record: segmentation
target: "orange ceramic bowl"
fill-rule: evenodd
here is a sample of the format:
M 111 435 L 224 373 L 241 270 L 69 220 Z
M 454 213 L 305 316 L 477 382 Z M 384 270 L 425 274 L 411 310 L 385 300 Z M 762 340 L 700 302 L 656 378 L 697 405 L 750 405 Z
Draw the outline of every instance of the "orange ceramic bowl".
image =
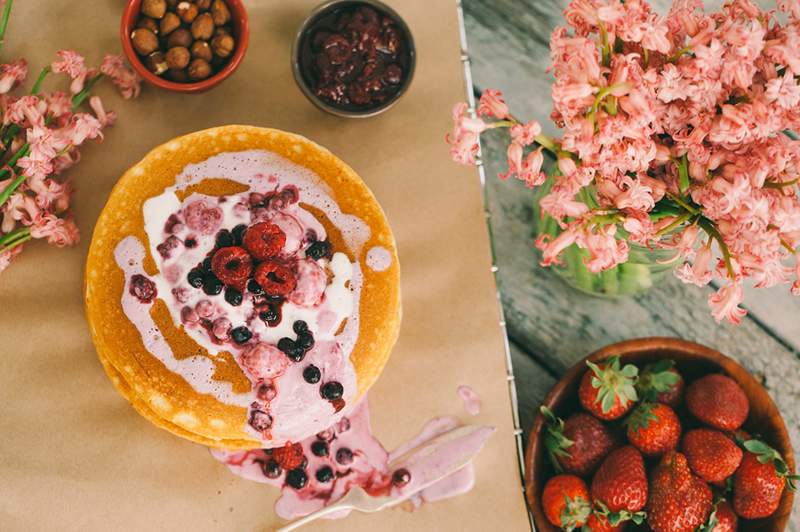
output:
M 586 360 L 597 362 L 614 355 L 620 356 L 622 363 L 632 363 L 640 367 L 663 358 L 673 359 L 687 384 L 708 373 L 722 373 L 732 378 L 742 387 L 750 402 L 750 412 L 743 428 L 753 434 L 758 434 L 768 443 L 780 452 L 791 470 L 795 471 L 794 455 L 786 427 L 777 407 L 761 384 L 745 369 L 732 359 L 716 351 L 695 343 L 671 338 L 646 338 L 627 341 L 608 346 L 588 356 L 573 366 L 550 391 L 543 401 L 543 405 L 551 409 L 557 416 L 564 418 L 580 410 L 577 394 L 581 377 L 587 369 Z M 546 481 L 556 473 L 547 459 L 543 439 L 545 419 L 539 413 L 530 432 L 525 458 L 526 472 L 525 484 L 526 496 L 538 532 L 557 532 L 558 528 L 548 522 L 541 505 L 541 496 Z M 767 518 L 756 520 L 739 520 L 739 530 L 780 531 L 786 530 L 792 509 L 794 493 L 785 488 L 779 507 L 775 513 Z M 630 530 L 636 525 L 629 525 Z
M 133 48 L 130 36 L 135 27 L 140 15 L 141 0 L 129 0 L 124 9 L 121 22 L 120 35 L 122 46 L 127 59 L 138 74 L 149 83 L 157 87 L 177 92 L 188 93 L 199 93 L 213 88 L 231 75 L 239 66 L 247 50 L 249 39 L 249 31 L 248 16 L 241 0 L 224 0 L 231 11 L 231 20 L 234 36 L 236 40 L 236 48 L 233 54 L 223 68 L 208 78 L 200 81 L 183 83 L 175 82 L 156 75 L 149 71 Z

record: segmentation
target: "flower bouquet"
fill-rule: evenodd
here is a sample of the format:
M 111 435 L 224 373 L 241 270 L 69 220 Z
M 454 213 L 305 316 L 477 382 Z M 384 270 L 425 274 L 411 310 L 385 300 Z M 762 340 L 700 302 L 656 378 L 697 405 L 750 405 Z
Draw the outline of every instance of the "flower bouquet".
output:
M 793 294 L 800 295 L 800 205 L 797 188 L 800 172 L 800 142 L 789 132 L 800 125 L 800 0 L 778 0 L 777 10 L 763 11 L 750 0 L 731 0 L 717 13 L 704 12 L 701 0 L 676 0 L 667 16 L 656 15 L 645 0 L 573 0 L 564 12 L 567 26 L 556 28 L 551 37 L 553 122 L 563 131 L 560 140 L 544 136 L 539 122 L 521 123 L 512 117 L 500 91 L 485 90 L 475 114 L 463 102 L 454 106 L 454 129 L 446 138 L 455 161 L 475 165 L 481 132 L 502 127 L 509 133 L 508 170 L 500 178 L 516 177 L 537 191 L 537 211 L 540 217 L 536 246 L 542 251 L 542 265 L 557 265 L 579 289 L 607 294 L 633 293 L 652 284 L 652 275 L 671 268 L 683 282 L 704 286 L 715 280 L 719 289 L 708 298 L 714 319 L 738 323 L 747 312 L 741 307 L 744 279 L 751 279 L 758 288 L 790 283 Z M 543 172 L 544 151 L 556 159 L 550 172 Z
M 119 55 L 106 55 L 99 70 L 87 68 L 83 57 L 71 50 L 58 51 L 56 62 L 43 68 L 27 94 L 14 97 L 8 93 L 26 79 L 28 71 L 27 61 L 22 58 L 0 65 L 0 112 L 2 119 L 0 130 L 0 272 L 23 250 L 23 244 L 32 239 L 43 239 L 60 248 L 78 242 L 78 229 L 69 211 L 69 205 L 73 188 L 70 182 L 59 178 L 60 174 L 80 160 L 78 148 L 88 139 L 103 139 L 102 129 L 115 123 L 116 114 L 105 110 L 99 96 L 91 96 L 91 89 L 104 77 L 108 77 L 126 99 L 136 96 L 140 89 L 140 80 Z M 69 93 L 58 90 L 43 92 L 42 87 L 50 73 L 67 75 L 71 79 Z M 13 0 L 5 0 L 0 17 L 0 47 L 7 28 Z M 87 100 L 94 114 L 79 111 Z

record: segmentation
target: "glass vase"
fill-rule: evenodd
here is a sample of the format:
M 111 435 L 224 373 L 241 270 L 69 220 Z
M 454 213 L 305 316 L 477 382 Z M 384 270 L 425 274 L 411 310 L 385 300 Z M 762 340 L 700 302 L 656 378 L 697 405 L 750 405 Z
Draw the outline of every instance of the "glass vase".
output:
M 592 296 L 608 298 L 635 295 L 646 291 L 671 274 L 679 259 L 675 251 L 671 249 L 648 248 L 629 241 L 629 260 L 625 263 L 599 273 L 591 273 L 584 263 L 589 256 L 588 252 L 573 244 L 562 252 L 559 264 L 553 264 L 548 267 L 569 285 L 578 290 Z M 549 192 L 553 182 L 552 176 L 546 183 L 536 189 L 533 208 L 535 233 L 537 238 L 544 233 L 554 238 L 560 234 L 562 230 L 556 220 L 543 213 L 539 206 L 540 199 Z M 624 236 L 624 232 L 619 227 L 617 237 Z

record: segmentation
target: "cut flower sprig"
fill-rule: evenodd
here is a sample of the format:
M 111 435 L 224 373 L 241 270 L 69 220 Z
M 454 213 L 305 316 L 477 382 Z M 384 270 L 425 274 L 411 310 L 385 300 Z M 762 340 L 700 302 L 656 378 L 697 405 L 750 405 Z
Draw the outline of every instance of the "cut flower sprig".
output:
M 69 205 L 73 191 L 71 182 L 58 177 L 80 159 L 79 147 L 88 139 L 103 140 L 102 130 L 114 123 L 116 116 L 112 111 L 106 111 L 99 97 L 91 95 L 93 88 L 104 78 L 110 79 L 125 99 L 135 97 L 140 92 L 140 80 L 119 55 L 106 55 L 99 69 L 88 68 L 82 56 L 70 49 L 57 52 L 57 60 L 43 68 L 27 94 L 15 97 L 10 93 L 27 78 L 28 64 L 23 58 L 0 65 L 0 107 L 3 117 L 0 136 L 0 272 L 22 251 L 24 244 L 33 239 L 45 239 L 48 243 L 60 247 L 71 245 L 78 241 L 79 231 L 69 210 Z M 51 74 L 64 74 L 70 79 L 69 92 L 57 90 L 47 92 L 42 89 Z M 0 19 L 0 46 L 3 41 L 13 4 L 12 0 L 5 1 Z M 93 113 L 81 111 L 87 101 Z
M 763 11 L 750 0 L 732 0 L 716 13 L 705 13 L 699 0 L 677 0 L 666 16 L 657 15 L 645 0 L 575 0 L 564 10 L 568 26 L 556 28 L 551 37 L 553 121 L 563 132 L 558 140 L 542 134 L 541 123 L 514 120 L 500 90 L 485 90 L 475 111 L 462 102 L 453 109 L 454 127 L 447 139 L 453 159 L 464 164 L 476 164 L 480 134 L 491 128 L 509 131 L 508 169 L 500 178 L 517 177 L 532 189 L 547 184 L 538 205 L 544 217 L 555 220 L 556 234 L 545 233 L 537 239 L 543 265 L 560 264 L 564 251 L 577 245 L 587 269 L 593 273 L 606 272 L 628 261 L 631 245 L 675 251 L 675 274 L 684 282 L 706 287 L 716 277 L 719 287 L 708 299 L 715 320 L 739 323 L 746 312 L 741 306 L 744 280 L 751 279 L 757 288 L 789 283 L 794 294 L 800 294 L 800 203 L 797 186 L 800 181 L 800 142 L 788 131 L 800 129 L 800 48 L 794 45 L 800 38 L 800 0 L 779 0 L 777 7 L 788 19 L 781 23 L 776 11 Z M 545 150 L 556 160 L 548 176 L 543 170 Z

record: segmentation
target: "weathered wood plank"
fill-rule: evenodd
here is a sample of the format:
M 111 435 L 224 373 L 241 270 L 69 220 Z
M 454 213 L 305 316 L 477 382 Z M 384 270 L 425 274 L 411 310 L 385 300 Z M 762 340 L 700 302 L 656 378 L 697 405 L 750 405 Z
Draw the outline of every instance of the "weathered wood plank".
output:
M 800 372 L 800 359 L 748 318 L 739 327 L 716 324 L 709 314 L 705 300 L 710 290 L 685 285 L 673 277 L 644 295 L 633 298 L 610 300 L 588 297 L 567 286 L 552 271 L 538 266 L 538 254 L 532 245 L 531 194 L 519 183 L 501 181 L 490 177 L 487 181 L 487 193 L 501 294 L 510 337 L 523 348 L 538 355 L 537 359 L 557 373 L 561 373 L 589 352 L 616 341 L 645 336 L 665 336 L 680 337 L 702 343 L 731 356 L 760 378 L 781 410 L 794 442 L 800 442 L 800 390 L 795 381 Z M 485 142 L 484 157 L 488 175 L 493 176 L 505 161 L 496 135 L 488 135 Z M 800 510 L 793 521 L 800 531 Z M 520 382 L 528 377 L 519 375 Z M 795 457 L 800 460 L 796 447 Z
M 548 41 L 550 32 L 557 24 L 563 24 L 561 13 L 569 0 L 464 0 L 465 21 L 474 80 L 477 88 L 498 87 L 506 93 L 513 113 L 524 119 L 534 118 L 541 121 L 547 134 L 555 135 L 559 134 L 548 118 L 551 111 L 550 90 L 551 76 L 545 72 L 549 64 Z M 800 328 L 796 325 L 800 312 L 800 299 L 789 294 L 785 286 L 764 290 L 746 289 L 746 305 L 759 322 L 796 351 L 800 351 Z M 651 1 L 659 12 L 666 13 L 671 4 L 669 0 Z M 707 9 L 717 9 L 723 0 L 711 0 L 706 2 Z M 759 0 L 762 6 L 774 6 L 774 0 Z

